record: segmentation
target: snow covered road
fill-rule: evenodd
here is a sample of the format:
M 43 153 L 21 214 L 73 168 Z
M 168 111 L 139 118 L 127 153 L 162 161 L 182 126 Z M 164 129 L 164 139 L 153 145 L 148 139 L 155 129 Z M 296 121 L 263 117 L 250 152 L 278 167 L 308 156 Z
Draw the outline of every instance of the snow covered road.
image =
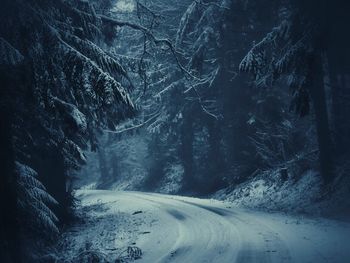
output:
M 212 200 L 138 192 L 90 191 L 85 190 L 77 193 L 78 198 L 82 201 L 83 206 L 98 204 L 108 206 L 108 213 L 129 213 L 131 217 L 142 218 L 143 222 L 140 226 L 138 234 L 133 243 L 142 249 L 144 255 L 137 262 L 153 263 L 158 262 L 207 262 L 230 263 L 237 262 L 241 263 L 250 262 L 285 262 L 310 263 L 334 262 L 345 263 L 350 262 L 350 224 L 326 219 L 310 219 L 238 209 L 230 207 L 228 203 Z M 122 224 L 118 227 L 123 228 Z

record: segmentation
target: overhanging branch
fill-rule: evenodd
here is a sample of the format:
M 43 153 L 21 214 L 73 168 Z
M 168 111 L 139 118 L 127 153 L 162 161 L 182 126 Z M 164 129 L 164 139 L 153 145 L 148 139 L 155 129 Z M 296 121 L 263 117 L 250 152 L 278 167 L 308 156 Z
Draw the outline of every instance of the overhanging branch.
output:
M 115 26 L 124 27 L 129 27 L 135 30 L 138 30 L 142 32 L 157 45 L 165 45 L 169 48 L 175 59 L 176 63 L 182 72 L 189 77 L 195 80 L 200 81 L 201 81 L 201 79 L 194 75 L 188 70 L 183 66 L 178 57 L 177 53 L 178 53 L 174 47 L 169 39 L 163 38 L 158 38 L 147 28 L 141 25 L 132 23 L 125 21 L 119 21 L 109 17 L 102 15 L 97 16 L 104 22 L 109 23 Z

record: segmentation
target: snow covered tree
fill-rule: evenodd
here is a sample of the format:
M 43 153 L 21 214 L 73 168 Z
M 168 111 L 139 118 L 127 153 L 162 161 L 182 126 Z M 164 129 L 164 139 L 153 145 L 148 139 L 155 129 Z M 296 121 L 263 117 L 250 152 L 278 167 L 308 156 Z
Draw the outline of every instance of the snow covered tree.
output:
M 242 61 L 240 67 L 241 71 L 251 72 L 254 75 L 256 84 L 260 86 L 268 86 L 274 83 L 278 79 L 283 77 L 291 88 L 293 95 L 291 107 L 295 112 L 301 116 L 308 114 L 310 108 L 309 103 L 312 102 L 318 140 L 320 171 L 325 182 L 329 182 L 333 177 L 333 150 L 325 88 L 325 78 L 326 52 L 332 52 L 334 49 L 330 43 L 329 34 L 331 34 L 329 27 L 324 18 L 329 18 L 339 13 L 339 9 L 335 11 L 333 3 L 332 4 L 327 1 L 322 1 L 319 4 L 314 1 L 304 3 L 297 1 L 284 6 L 280 13 L 281 20 L 280 25 L 276 27 L 259 42 L 255 44 Z M 339 2 L 337 6 L 342 6 Z M 342 34 L 338 30 L 337 34 Z
M 144 4 L 138 3 L 133 10 L 124 12 L 125 18 L 110 22 L 117 27 L 121 36 L 133 45 L 131 49 L 122 45 L 116 45 L 111 51 L 125 65 L 132 79 L 144 88 L 134 90 L 132 95 L 139 105 L 141 114 L 135 119 L 119 127 L 117 133 L 135 135 L 135 130 L 143 128 L 152 134 L 147 139 L 150 144 L 151 153 L 157 161 L 152 162 L 154 166 L 149 173 L 152 183 L 156 172 L 158 180 L 162 181 L 161 174 L 165 175 L 166 168 L 174 165 L 182 166 L 184 173 L 182 177 L 184 185 L 192 185 L 188 189 L 203 193 L 209 193 L 227 185 L 227 181 L 241 181 L 255 171 L 255 150 L 249 138 L 255 131 L 247 123 L 250 117 L 247 111 L 253 111 L 252 92 L 247 79 L 237 74 L 240 60 L 247 50 L 249 45 L 261 28 L 272 21 L 267 22 L 261 19 L 263 11 L 257 12 L 265 5 L 251 1 L 248 6 L 242 1 L 189 1 L 183 6 L 179 3 L 169 11 L 163 1 Z M 105 13 L 110 17 L 116 16 L 113 10 Z M 177 20 L 169 13 L 177 11 Z M 255 21 L 260 21 L 257 27 L 253 28 Z M 200 144 L 209 144 L 207 149 Z M 181 10 L 182 16 L 178 15 Z M 169 159 L 168 155 L 174 157 Z
M 24 229 L 25 219 L 32 229 L 49 229 L 57 233 L 56 216 L 61 224 L 69 221 L 68 209 L 72 204 L 70 193 L 70 177 L 86 160 L 83 151 L 89 146 L 94 150 L 97 145 L 97 139 L 102 129 L 114 129 L 121 120 L 132 115 L 134 111 L 134 106 L 128 94 L 128 89 L 132 86 L 127 73 L 118 61 L 104 49 L 105 24 L 89 2 L 81 1 L 45 1 L 35 0 L 25 1 L 21 0 L 11 1 L 2 1 L 0 33 L 1 96 L 1 106 L 6 117 L 4 125 L 6 132 L 1 150 L 2 157 L 9 154 L 9 158 L 4 158 L 6 171 L 3 180 L 11 204 L 18 202 L 18 206 L 12 206 L 11 220 L 17 220 Z M 1 213 L 1 228 L 12 229 L 16 240 L 16 231 L 11 227 L 8 218 Z M 8 240 L 10 249 L 5 258 L 17 257 L 12 244 Z M 39 233 L 44 240 L 50 236 L 50 231 Z M 13 238 L 6 234 L 7 240 Z M 0 202 L 6 202 L 6 196 Z

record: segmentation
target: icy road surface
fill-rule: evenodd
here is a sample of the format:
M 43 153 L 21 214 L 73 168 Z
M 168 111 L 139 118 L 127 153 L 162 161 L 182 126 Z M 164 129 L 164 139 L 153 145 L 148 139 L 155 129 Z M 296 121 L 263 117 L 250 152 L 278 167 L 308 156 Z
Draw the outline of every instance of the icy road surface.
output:
M 144 220 L 139 228 L 133 244 L 142 249 L 144 255 L 137 262 L 155 263 L 160 262 L 194 263 L 199 262 L 221 263 L 272 262 L 281 263 L 285 262 L 310 263 L 336 262 L 343 263 L 350 262 L 350 223 L 336 221 L 325 219 L 311 219 L 259 212 L 230 207 L 228 203 L 212 200 L 138 192 L 124 192 L 85 190 L 77 193 L 78 198 L 82 201 L 83 206 L 100 204 L 108 207 L 108 213 L 129 213 L 133 217 Z M 96 235 L 96 238 L 105 238 L 100 235 Z M 119 228 L 128 227 L 119 224 Z

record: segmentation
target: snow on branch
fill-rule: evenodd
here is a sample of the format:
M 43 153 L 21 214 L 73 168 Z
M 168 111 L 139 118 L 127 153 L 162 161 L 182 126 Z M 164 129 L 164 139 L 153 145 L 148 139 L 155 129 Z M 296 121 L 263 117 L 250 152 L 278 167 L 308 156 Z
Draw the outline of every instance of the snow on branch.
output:
M 104 130 L 104 132 L 115 134 L 119 134 L 130 131 L 136 129 L 140 128 L 151 122 L 151 121 L 156 119 L 156 118 L 160 116 L 161 113 L 158 110 L 157 112 L 153 114 L 146 120 L 138 124 L 128 127 L 124 127 L 118 130 L 119 129 L 112 131 L 114 130 Z
M 212 2 L 205 2 L 202 0 L 195 0 L 195 3 L 205 6 L 213 6 L 224 9 L 230 10 L 230 8 L 225 6 L 219 5 L 218 3 Z
M 148 37 L 157 45 L 164 45 L 168 47 L 173 55 L 178 66 L 183 73 L 187 76 L 191 78 L 196 80 L 200 80 L 199 78 L 194 75 L 188 70 L 183 66 L 178 57 L 178 53 L 177 51 L 169 39 L 165 38 L 158 38 L 147 28 L 141 25 L 136 24 L 125 21 L 119 21 L 109 17 L 103 15 L 99 15 L 99 16 L 103 22 L 106 22 L 111 24 L 115 26 L 124 27 L 124 26 L 129 27 L 133 29 L 141 31 Z
M 13 66 L 18 64 L 22 62 L 24 58 L 22 54 L 4 39 L 5 38 L 0 37 L 0 65 L 9 65 Z

